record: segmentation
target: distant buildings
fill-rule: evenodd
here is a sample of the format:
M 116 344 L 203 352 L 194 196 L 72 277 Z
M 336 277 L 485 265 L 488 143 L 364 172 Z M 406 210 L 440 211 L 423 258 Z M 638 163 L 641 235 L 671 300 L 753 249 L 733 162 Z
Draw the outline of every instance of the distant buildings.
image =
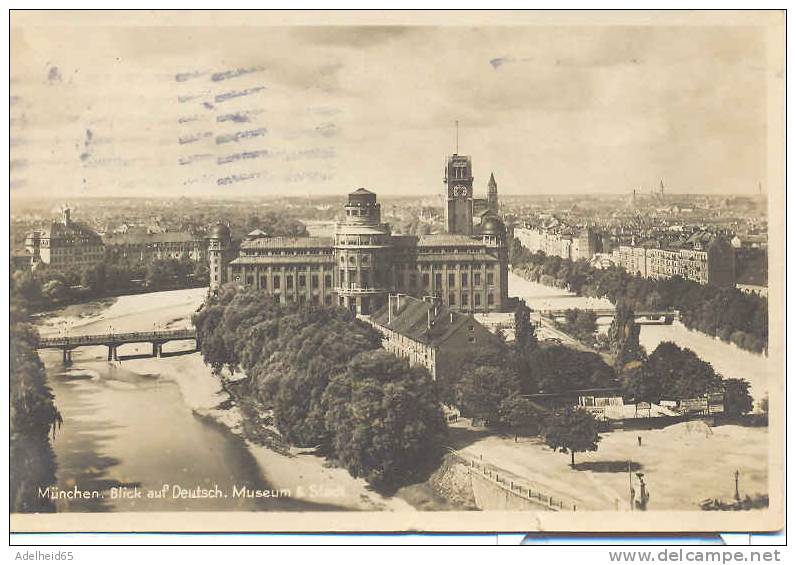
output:
M 116 259 L 125 259 L 135 262 L 148 264 L 156 260 L 188 258 L 195 261 L 207 261 L 207 242 L 204 236 L 196 235 L 186 231 L 148 233 L 144 231 L 127 231 L 123 233 L 108 233 L 103 236 L 103 242 L 108 252 Z
M 696 232 L 683 241 L 669 245 L 662 245 L 655 241 L 650 241 L 640 244 L 620 244 L 609 253 L 597 253 L 599 238 L 589 229 L 581 230 L 578 235 L 565 235 L 556 230 L 546 230 L 542 228 L 514 228 L 515 237 L 532 252 L 542 251 L 547 255 L 573 260 L 586 259 L 604 269 L 608 260 L 632 274 L 649 278 L 669 278 L 676 275 L 703 284 L 718 286 L 735 286 L 735 250 L 728 240 L 703 231 Z M 597 263 L 593 262 L 596 256 L 600 259 Z
M 588 228 L 578 231 L 576 235 L 563 234 L 554 229 L 536 228 L 524 228 L 514 227 L 514 237 L 528 249 L 533 252 L 541 251 L 547 255 L 575 261 L 582 259 L 589 260 L 596 254 L 599 248 L 599 239 L 596 233 Z
M 706 232 L 697 232 L 678 245 L 669 247 L 657 247 L 652 244 L 633 246 L 622 245 L 613 251 L 611 256 L 615 264 L 636 275 L 649 278 L 669 278 L 677 275 L 700 284 L 726 287 L 735 285 L 735 250 L 724 237 L 714 237 Z
M 95 231 L 83 224 L 72 220 L 69 207 L 64 207 L 61 219 L 52 221 L 49 225 L 43 229 L 34 231 L 28 234 L 25 239 L 25 248 L 30 257 L 31 266 L 35 268 L 41 264 L 60 269 L 76 269 L 88 267 L 98 264 L 104 260 L 104 245 L 102 239 Z
M 476 344 L 493 342 L 498 338 L 472 317 L 449 309 L 440 300 L 429 297 L 423 300 L 405 295 L 396 295 L 390 294 L 386 305 L 372 315 L 370 322 L 384 335 L 383 347 L 398 357 L 407 359 L 411 366 L 417 365 L 425 367 L 435 380 L 438 376 L 453 376 L 459 371 L 461 362 Z

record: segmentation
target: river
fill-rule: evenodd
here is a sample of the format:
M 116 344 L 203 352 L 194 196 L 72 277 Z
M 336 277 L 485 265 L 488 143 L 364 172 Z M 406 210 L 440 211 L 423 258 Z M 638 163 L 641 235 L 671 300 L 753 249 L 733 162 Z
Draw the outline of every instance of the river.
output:
M 316 476 L 315 483 L 322 485 L 321 480 L 346 485 L 355 496 L 361 483 L 347 483 L 345 470 L 324 470 L 316 456 L 284 458 L 262 447 L 249 444 L 223 424 L 223 417 L 211 417 L 218 404 L 227 398 L 197 353 L 159 359 L 138 359 L 109 364 L 106 347 L 88 347 L 75 350 L 71 366 L 63 366 L 60 351 L 41 351 L 48 379 L 64 421 L 53 440 L 57 466 L 57 488 L 102 492 L 102 498 L 58 499 L 57 510 L 67 512 L 123 511 L 292 510 L 343 509 L 340 492 L 327 491 L 328 496 L 298 497 L 296 483 L 285 486 L 280 476 Z M 108 332 L 146 331 L 153 328 L 172 329 L 189 326 L 190 315 L 204 299 L 204 288 L 127 296 L 70 307 L 37 318 L 38 331 L 45 337 L 67 332 L 72 335 Z M 223 495 L 192 498 L 175 496 L 174 486 L 190 490 L 201 488 Z M 164 498 L 112 498 L 112 492 L 134 493 L 136 486 L 141 493 L 166 491 Z M 234 496 L 234 488 L 271 492 L 281 496 L 251 498 Z M 128 345 L 119 348 L 120 356 L 150 351 L 152 345 Z M 194 345 L 174 343 L 163 348 L 171 352 Z M 292 491 L 290 496 L 279 495 L 282 488 Z M 272 476 L 281 483 L 275 486 L 271 482 Z
M 694 351 L 701 359 L 710 363 L 716 371 L 726 378 L 733 377 L 744 378 L 750 382 L 752 396 L 758 400 L 768 393 L 768 385 L 775 370 L 772 358 L 749 352 L 701 333 L 689 330 L 679 322 L 671 325 L 641 325 L 640 343 L 650 354 L 662 341 L 671 341 L 682 347 L 687 347 Z M 537 310 L 574 308 L 589 309 L 614 308 L 608 299 L 599 299 L 577 296 L 566 290 L 546 286 L 526 280 L 513 273 L 509 273 L 509 295 L 522 298 L 530 308 Z

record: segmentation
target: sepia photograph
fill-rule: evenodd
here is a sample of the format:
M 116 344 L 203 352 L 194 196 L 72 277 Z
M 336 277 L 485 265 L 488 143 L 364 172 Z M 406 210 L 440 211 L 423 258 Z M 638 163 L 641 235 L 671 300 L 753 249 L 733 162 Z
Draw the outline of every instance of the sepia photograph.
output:
M 785 11 L 86 11 L 12 10 L 10 14 L 9 129 L 9 507 L 12 532 L 769 532 L 783 528 L 785 511 Z

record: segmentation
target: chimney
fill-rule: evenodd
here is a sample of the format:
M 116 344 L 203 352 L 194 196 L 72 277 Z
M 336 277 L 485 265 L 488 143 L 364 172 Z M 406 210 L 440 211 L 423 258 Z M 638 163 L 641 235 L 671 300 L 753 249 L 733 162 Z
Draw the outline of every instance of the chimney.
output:
M 388 324 L 391 323 L 392 315 L 392 295 L 388 295 Z
M 427 327 L 430 331 L 432 324 L 432 311 L 431 313 L 432 308 L 430 306 L 427 310 Z
M 401 305 L 400 307 L 401 302 L 400 297 L 401 299 L 401 294 L 396 294 L 396 313 L 397 315 L 400 311 Z

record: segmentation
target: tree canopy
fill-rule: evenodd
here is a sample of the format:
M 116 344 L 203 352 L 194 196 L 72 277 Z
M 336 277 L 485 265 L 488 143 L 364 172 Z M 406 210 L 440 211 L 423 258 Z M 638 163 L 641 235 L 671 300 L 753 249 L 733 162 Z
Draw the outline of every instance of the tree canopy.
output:
M 580 408 L 570 408 L 555 413 L 544 420 L 542 434 L 547 445 L 557 451 L 571 454 L 571 465 L 575 466 L 575 452 L 596 451 L 600 440 L 597 422 L 590 413 Z

